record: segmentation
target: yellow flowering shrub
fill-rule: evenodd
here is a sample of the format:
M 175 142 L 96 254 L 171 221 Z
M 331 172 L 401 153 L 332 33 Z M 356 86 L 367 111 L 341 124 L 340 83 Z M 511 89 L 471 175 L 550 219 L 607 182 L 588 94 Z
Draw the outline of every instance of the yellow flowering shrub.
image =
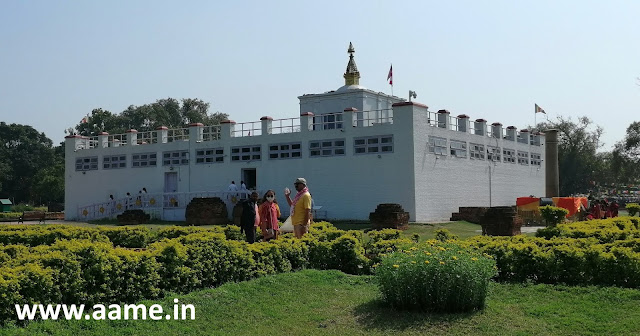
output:
M 375 268 L 375 276 L 384 301 L 394 307 L 404 309 L 416 309 L 437 312 L 460 312 L 484 308 L 489 281 L 496 273 L 494 260 L 471 249 L 466 249 L 454 244 L 447 243 L 443 246 L 432 245 L 427 243 L 414 246 L 406 250 L 393 252 L 382 258 L 380 265 Z

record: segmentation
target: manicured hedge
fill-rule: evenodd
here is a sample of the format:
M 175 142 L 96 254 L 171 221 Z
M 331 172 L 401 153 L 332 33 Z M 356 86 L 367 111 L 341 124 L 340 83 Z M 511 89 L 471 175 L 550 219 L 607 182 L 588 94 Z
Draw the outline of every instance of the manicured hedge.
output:
M 608 219 L 577 222 L 559 225 L 555 227 L 549 227 L 539 230 L 536 235 L 538 237 L 550 238 L 555 237 L 583 238 L 595 238 L 602 243 L 609 243 L 618 240 L 625 240 L 635 238 L 640 238 L 640 218 L 628 217 L 618 217 Z
M 474 248 L 495 258 L 499 271 L 496 279 L 516 282 L 530 281 L 554 284 L 559 283 L 574 285 L 609 285 L 636 288 L 640 287 L 640 255 L 638 251 L 638 240 L 624 241 L 618 241 L 614 243 L 602 244 L 595 238 L 555 238 L 551 239 L 524 237 L 482 237 L 478 236 L 465 241 L 460 242 L 461 246 Z
M 368 273 L 370 261 L 364 257 L 362 234 L 337 230 L 327 223 L 322 223 L 303 239 L 285 238 L 270 242 L 251 244 L 227 238 L 238 238 L 239 228 L 233 226 L 211 230 L 188 228 L 166 228 L 154 233 L 144 227 L 104 229 L 34 226 L 26 229 L 10 228 L 0 234 L 10 245 L 0 245 L 0 322 L 15 319 L 14 304 L 53 303 L 83 303 L 89 306 L 96 303 L 131 302 L 159 297 L 166 292 L 187 292 L 194 289 L 216 286 L 229 281 L 241 281 L 261 276 L 311 267 L 321 269 L 337 269 L 353 274 Z M 136 251 L 118 246 L 141 247 L 146 249 Z

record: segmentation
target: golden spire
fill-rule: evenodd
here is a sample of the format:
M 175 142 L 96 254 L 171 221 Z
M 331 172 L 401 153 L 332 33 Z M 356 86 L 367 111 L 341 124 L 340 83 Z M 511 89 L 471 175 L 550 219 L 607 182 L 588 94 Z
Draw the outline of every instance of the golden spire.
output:
M 345 85 L 349 86 L 350 85 L 359 85 L 360 74 L 358 70 L 355 62 L 354 57 L 355 50 L 351 42 L 350 42 L 348 50 L 349 56 L 349 60 L 346 71 L 343 77 L 344 77 L 345 81 Z

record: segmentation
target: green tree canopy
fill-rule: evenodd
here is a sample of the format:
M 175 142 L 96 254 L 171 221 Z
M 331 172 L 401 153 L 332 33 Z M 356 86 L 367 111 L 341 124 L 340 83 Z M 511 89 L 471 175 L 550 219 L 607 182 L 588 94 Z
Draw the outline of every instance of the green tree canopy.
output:
M 121 134 L 130 129 L 135 129 L 141 132 L 154 130 L 161 125 L 170 128 L 178 128 L 185 127 L 191 123 L 202 123 L 206 125 L 215 125 L 228 118 L 227 114 L 218 112 L 209 113 L 210 104 L 196 98 L 184 98 L 179 101 L 173 98 L 158 99 L 156 102 L 139 106 L 131 105 L 119 114 L 115 114 L 101 108 L 96 108 L 86 117 L 74 127 L 68 129 L 67 132 L 87 136 L 96 135 L 101 132 L 107 132 L 111 134 Z
M 2 190 L 2 197 L 10 197 L 17 203 L 44 200 L 47 193 L 53 189 L 64 189 L 64 164 L 60 156 L 60 150 L 52 148 L 52 141 L 42 133 L 27 125 L 0 123 L 0 186 Z M 42 175 L 44 170 L 52 170 L 57 180 L 57 185 L 50 183 L 48 188 L 44 188 L 39 190 L 34 187 Z M 63 201 L 59 193 L 54 197 L 47 197 L 51 201 Z
M 600 153 L 596 152 L 604 145 L 600 140 L 604 130 L 595 124 L 586 116 L 580 117 L 576 121 L 560 116 L 555 120 L 539 123 L 533 130 L 544 132 L 549 129 L 558 129 L 559 145 L 558 151 L 560 180 L 560 195 L 567 196 L 578 194 L 585 194 L 596 188 L 598 184 L 610 182 L 612 178 L 610 171 L 611 157 L 610 153 Z
M 640 179 L 640 122 L 637 121 L 630 124 L 627 129 L 624 139 L 616 144 L 612 154 L 613 155 L 612 168 L 613 173 L 619 178 L 619 182 L 624 183 L 637 183 Z

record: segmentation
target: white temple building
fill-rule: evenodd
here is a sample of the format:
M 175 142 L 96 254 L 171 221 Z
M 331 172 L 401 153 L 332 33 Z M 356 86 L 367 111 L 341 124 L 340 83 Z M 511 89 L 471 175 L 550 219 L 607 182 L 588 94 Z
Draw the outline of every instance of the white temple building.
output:
M 226 192 L 231 181 L 245 181 L 248 188 L 264 192 L 273 188 L 281 204 L 286 204 L 283 193 L 285 187 L 293 188 L 293 180 L 305 176 L 320 217 L 331 219 L 366 219 L 379 203 L 399 203 L 410 215 L 410 220 L 420 222 L 446 220 L 461 206 L 491 206 L 514 205 L 518 196 L 544 195 L 545 168 L 541 161 L 545 157 L 544 136 L 497 123 L 489 124 L 483 119 L 472 120 L 466 115 L 451 116 L 447 110 L 432 111 L 425 105 L 367 89 L 359 84 L 360 75 L 353 55 L 355 51 L 350 44 L 348 65 L 344 76 L 344 85 L 333 91 L 300 95 L 300 115 L 288 119 L 274 120 L 267 115 L 258 121 L 238 123 L 229 119 L 220 125 L 191 124 L 188 128 L 176 129 L 159 128 L 150 132 L 129 131 L 125 134 L 113 135 L 102 133 L 94 137 L 66 136 L 65 215 L 66 220 L 85 220 L 114 216 L 128 208 L 140 208 L 163 220 L 184 220 L 185 207 L 193 197 L 219 196 L 225 200 L 230 211 L 237 197 Z M 144 195 L 137 194 L 144 187 L 149 192 Z

